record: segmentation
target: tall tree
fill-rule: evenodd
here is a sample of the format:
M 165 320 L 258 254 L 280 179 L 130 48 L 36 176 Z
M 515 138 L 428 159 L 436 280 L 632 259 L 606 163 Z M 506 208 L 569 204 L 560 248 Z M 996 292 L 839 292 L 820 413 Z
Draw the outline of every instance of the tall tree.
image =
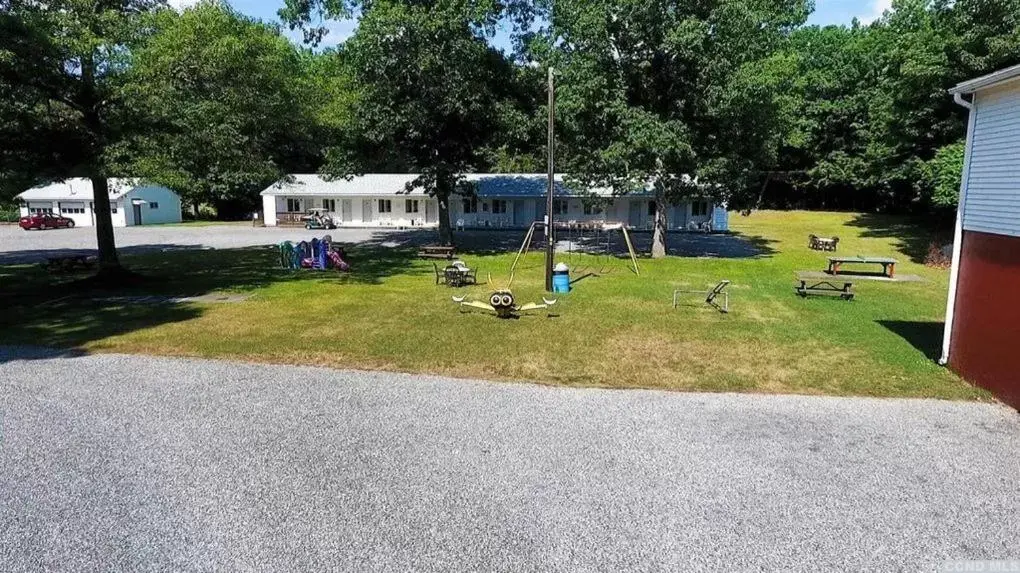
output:
M 440 240 L 445 244 L 453 243 L 448 204 L 455 194 L 472 192 L 463 175 L 484 165 L 492 136 L 498 129 L 502 115 L 501 103 L 506 85 L 513 80 L 512 70 L 503 55 L 485 41 L 502 9 L 494 5 L 454 0 L 415 2 L 383 0 L 353 4 L 290 2 L 280 15 L 293 24 L 307 26 L 310 40 L 316 37 L 310 23 L 313 8 L 334 17 L 359 9 L 361 17 L 357 31 L 341 48 L 342 60 L 357 90 L 349 116 L 345 143 L 333 147 L 323 170 L 335 176 L 349 176 L 381 162 L 421 174 L 407 189 L 420 188 L 438 200 Z
M 959 82 L 1020 62 L 1020 0 L 897 0 L 894 9 L 866 27 L 861 25 L 801 28 L 793 36 L 793 46 L 797 56 L 798 72 L 791 96 L 801 100 L 796 130 L 781 154 L 782 167 L 804 174 L 794 185 L 800 204 L 808 206 L 926 212 L 931 208 L 952 207 L 958 182 L 966 112 L 949 99 L 945 90 Z
M 162 11 L 153 21 L 156 32 L 133 49 L 124 91 L 137 115 L 145 118 L 151 128 L 135 133 L 118 148 L 118 157 L 130 172 L 176 189 L 197 210 L 200 203 L 235 204 L 242 208 L 257 208 L 257 191 L 289 172 L 308 170 L 316 161 L 315 113 L 320 93 L 306 72 L 315 56 L 302 54 L 273 27 L 239 15 L 223 3 L 207 0 L 180 13 L 170 10 Z
M 107 151 L 130 125 L 124 113 L 120 85 L 126 66 L 127 48 L 148 30 L 141 25 L 145 15 L 161 5 L 155 0 L 58 0 L 42 3 L 31 0 L 1 0 L 0 9 L 0 93 L 17 97 L 17 104 L 0 106 L 0 129 L 12 131 L 0 140 L 0 176 L 29 178 L 35 180 L 84 176 L 90 178 L 93 185 L 97 240 L 101 277 L 120 275 L 121 268 L 116 253 L 110 208 L 108 178 L 111 174 Z
M 804 0 L 759 1 L 751 0 L 713 0 L 695 3 L 672 0 L 556 0 L 542 44 L 535 46 L 537 57 L 547 61 L 559 71 L 557 113 L 561 118 L 561 137 L 576 152 L 567 157 L 567 169 L 583 187 L 609 187 L 619 194 L 650 187 L 654 191 L 656 207 L 652 256 L 666 255 L 666 205 L 697 194 L 725 197 L 726 192 L 742 189 L 749 173 L 774 161 L 782 134 L 791 118 L 779 87 L 792 78 L 792 59 L 782 51 L 791 29 L 803 23 L 811 6 Z

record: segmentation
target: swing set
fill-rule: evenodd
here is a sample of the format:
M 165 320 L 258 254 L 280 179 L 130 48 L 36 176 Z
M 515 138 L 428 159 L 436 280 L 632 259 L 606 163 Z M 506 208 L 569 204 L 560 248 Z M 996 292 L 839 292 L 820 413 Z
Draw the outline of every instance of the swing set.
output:
M 612 255 L 611 247 L 613 234 L 618 231 L 622 234 L 632 263 L 632 270 L 636 275 L 640 275 L 637 259 L 634 247 L 626 227 L 621 223 L 612 224 L 598 223 L 571 223 L 553 226 L 568 231 L 568 260 L 573 260 L 574 244 L 593 244 L 596 250 L 597 260 L 600 266 L 600 275 L 610 272 L 606 263 Z M 511 267 L 510 272 L 512 278 L 520 260 L 525 257 L 530 249 L 536 229 L 546 227 L 547 223 L 540 221 L 534 221 L 529 228 Z M 547 233 L 547 240 L 553 240 L 549 233 Z

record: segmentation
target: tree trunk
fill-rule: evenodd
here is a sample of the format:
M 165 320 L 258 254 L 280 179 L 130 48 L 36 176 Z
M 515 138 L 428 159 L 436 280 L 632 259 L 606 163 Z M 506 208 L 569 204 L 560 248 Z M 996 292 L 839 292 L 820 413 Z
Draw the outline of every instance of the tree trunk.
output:
M 439 204 L 438 211 L 438 222 L 439 228 L 440 244 L 444 246 L 453 246 L 453 235 L 450 221 L 449 200 L 449 195 L 444 196 L 436 195 Z
M 450 219 L 449 199 L 452 193 L 452 182 L 447 178 L 441 176 L 437 178 L 437 186 L 435 194 L 438 204 L 438 214 L 439 236 L 440 244 L 444 246 L 454 246 L 452 229 Z
M 193 212 L 195 220 L 198 220 L 200 217 L 200 204 L 198 200 L 197 199 L 192 202 Z
M 107 142 L 105 124 L 99 110 L 99 98 L 96 94 L 95 64 L 94 55 L 90 52 L 81 59 L 81 99 L 84 104 L 83 123 L 94 141 L 90 156 L 91 169 L 89 175 L 93 190 L 93 203 L 97 241 L 99 268 L 98 276 L 103 279 L 113 278 L 112 282 L 116 282 L 116 276 L 124 274 L 117 255 L 112 220 L 108 180 L 99 165 Z
M 114 274 L 122 270 L 116 251 L 108 183 L 108 179 L 104 176 L 92 175 L 91 180 L 93 191 L 93 199 L 100 274 Z M 124 206 L 126 212 L 127 205 Z
M 655 198 L 655 208 L 653 232 L 651 251 L 652 258 L 662 258 L 667 256 L 667 244 L 666 244 L 668 225 L 666 211 L 667 207 L 664 195 L 661 191 L 657 191 Z

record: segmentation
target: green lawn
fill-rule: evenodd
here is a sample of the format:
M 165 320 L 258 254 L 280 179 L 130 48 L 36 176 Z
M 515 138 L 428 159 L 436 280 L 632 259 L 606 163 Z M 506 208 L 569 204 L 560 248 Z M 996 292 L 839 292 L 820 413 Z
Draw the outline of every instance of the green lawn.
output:
M 453 290 L 435 286 L 431 262 L 415 260 L 414 250 L 362 245 L 348 249 L 357 272 L 340 277 L 334 273 L 290 272 L 275 268 L 276 254 L 272 249 L 179 252 L 124 257 L 129 266 L 153 278 L 141 292 L 184 294 L 223 291 L 252 293 L 244 303 L 168 305 L 110 304 L 100 307 L 69 295 L 68 284 L 57 284 L 35 267 L 0 267 L 0 301 L 6 308 L 0 342 L 80 347 L 89 350 L 236 358 L 248 360 L 430 373 L 565 385 L 692 390 L 987 399 L 987 395 L 933 362 L 940 345 L 948 272 L 919 265 L 930 235 L 906 220 L 870 215 L 804 212 L 758 212 L 747 218 L 732 214 L 732 230 L 760 247 L 759 256 L 729 259 L 697 258 L 641 259 L 641 276 L 629 272 L 627 261 L 574 256 L 574 267 L 607 272 L 580 280 L 571 294 L 559 297 L 556 317 L 536 316 L 504 321 L 481 314 L 461 314 L 450 300 Z M 802 299 L 793 293 L 793 270 L 822 270 L 826 255 L 806 249 L 808 233 L 841 236 L 840 253 L 897 256 L 897 273 L 922 275 L 920 283 L 858 282 L 856 301 L 823 298 Z M 693 298 L 675 312 L 670 305 L 673 287 L 709 288 L 722 278 L 731 279 L 731 315 L 722 315 Z M 537 301 L 543 294 L 542 254 L 533 252 L 520 267 L 513 289 L 520 302 Z M 513 255 L 468 254 L 462 258 L 502 284 Z M 490 288 L 480 285 L 461 292 L 484 298 Z

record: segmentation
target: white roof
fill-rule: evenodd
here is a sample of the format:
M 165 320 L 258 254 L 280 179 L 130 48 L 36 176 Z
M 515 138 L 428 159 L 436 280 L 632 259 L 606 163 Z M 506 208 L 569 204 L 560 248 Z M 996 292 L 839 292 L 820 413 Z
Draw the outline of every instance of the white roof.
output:
M 70 178 L 62 181 L 55 182 L 31 188 L 21 193 L 17 197 L 27 201 L 34 200 L 93 200 L 93 190 L 91 180 L 87 178 Z M 110 178 L 108 182 L 111 200 L 116 200 L 128 193 L 139 185 L 139 179 Z
M 949 90 L 950 93 L 959 93 L 964 94 L 971 93 L 997 85 L 1012 80 L 1020 79 L 1020 65 L 1016 65 L 970 80 L 961 83 Z
M 416 178 L 419 174 L 368 174 L 329 181 L 316 174 L 297 174 L 273 184 L 260 193 L 264 196 L 355 196 L 406 195 L 406 186 Z M 465 180 L 477 183 L 477 195 L 484 197 L 540 197 L 545 195 L 547 184 L 547 174 L 504 174 L 480 173 L 465 175 Z M 556 174 L 554 178 L 556 185 L 556 194 L 566 196 L 575 195 L 563 185 L 564 174 Z M 612 194 L 610 189 L 594 189 L 593 193 L 605 196 Z M 417 187 L 408 195 L 423 196 L 425 191 Z

